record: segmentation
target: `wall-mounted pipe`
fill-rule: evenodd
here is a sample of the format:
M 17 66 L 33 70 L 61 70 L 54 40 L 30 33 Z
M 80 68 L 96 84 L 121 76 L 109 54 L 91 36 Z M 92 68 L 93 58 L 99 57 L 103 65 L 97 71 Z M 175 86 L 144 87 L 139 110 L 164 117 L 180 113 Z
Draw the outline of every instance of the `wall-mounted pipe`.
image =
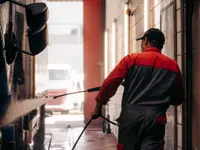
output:
M 192 20 L 194 4 L 194 0 L 184 0 L 184 2 L 182 2 L 182 15 L 186 15 L 184 22 L 183 22 L 186 26 L 186 30 L 182 30 L 183 33 L 185 31 L 186 36 L 185 34 L 184 36 L 182 32 L 182 42 L 184 42 L 184 38 L 186 38 L 186 70 L 185 74 L 186 84 L 186 101 L 184 105 L 183 104 L 184 112 L 183 117 L 184 120 L 183 125 L 184 123 L 183 129 L 184 127 L 183 134 L 184 132 L 183 146 L 183 150 L 190 150 L 194 149 L 192 147 L 192 104 L 193 98 L 192 94 L 193 90 L 193 79 L 192 81 L 193 73 L 193 55 L 192 36 Z M 184 43 L 182 46 L 185 47 Z M 185 17 L 183 16 L 182 16 L 183 18 Z M 186 8 L 186 13 L 185 11 Z
M 185 0 L 182 0 L 181 3 L 181 53 L 184 54 L 185 52 L 185 46 L 184 42 L 185 36 L 185 22 L 184 24 L 185 20 Z M 182 106 L 182 149 L 185 150 L 186 144 L 185 145 L 186 139 L 185 140 L 186 135 L 186 126 L 185 128 L 186 120 L 186 113 L 185 113 L 186 111 L 185 102 Z M 182 67 L 181 65 L 182 70 L 182 74 L 185 75 L 185 69 L 186 71 L 185 64 L 186 62 L 185 61 L 182 56 Z

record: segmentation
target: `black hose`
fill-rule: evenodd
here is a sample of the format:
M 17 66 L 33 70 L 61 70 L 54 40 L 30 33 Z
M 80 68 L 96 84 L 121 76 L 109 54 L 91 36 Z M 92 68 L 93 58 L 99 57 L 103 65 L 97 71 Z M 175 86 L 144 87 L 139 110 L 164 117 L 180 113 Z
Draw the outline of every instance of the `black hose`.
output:
M 50 150 L 52 141 L 53 135 L 51 134 L 47 134 L 50 135 L 50 139 L 48 147 L 48 150 Z
M 82 135 L 92 121 L 93 120 L 99 118 L 97 117 L 101 117 L 112 124 L 117 126 L 119 125 L 111 121 L 104 117 L 105 116 L 99 115 L 101 116 L 92 116 L 91 118 L 85 126 L 78 138 L 75 143 L 72 149 L 73 150 L 74 150 Z
M 101 115 L 100 116 L 96 115 L 92 116 L 92 117 L 85 126 L 78 138 L 75 143 L 72 149 L 73 150 L 74 150 L 82 135 L 92 121 L 93 120 L 99 118 L 97 117 L 101 117 L 105 120 L 114 125 L 118 126 L 118 124 L 113 122 Z M 59 95 L 53 97 L 54 99 L 64 96 L 72 94 L 75 94 L 85 92 L 92 92 L 99 91 L 101 87 L 101 86 L 97 87 L 96 87 L 88 89 L 83 91 L 79 91 L 70 93 L 67 93 Z M 122 82 L 121 85 L 124 86 L 124 82 Z
M 78 138 L 75 143 L 72 149 L 73 150 L 74 150 L 82 135 L 92 121 L 93 119 L 92 117 L 85 126 Z
M 105 117 L 103 116 L 101 116 L 103 119 L 116 126 L 120 126 L 118 124 L 111 121 Z

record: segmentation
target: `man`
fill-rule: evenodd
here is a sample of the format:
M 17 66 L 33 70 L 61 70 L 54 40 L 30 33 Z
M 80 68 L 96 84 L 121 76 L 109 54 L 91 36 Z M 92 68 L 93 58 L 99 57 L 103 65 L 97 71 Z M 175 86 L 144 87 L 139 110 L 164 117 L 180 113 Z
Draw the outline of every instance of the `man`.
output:
M 103 105 L 106 105 L 109 100 L 116 92 L 118 87 L 124 79 L 124 91 L 122 101 L 122 107 L 121 114 L 118 120 L 119 126 L 119 133 L 118 137 L 119 141 L 118 149 L 129 150 L 162 150 L 164 146 L 164 139 L 166 119 L 166 112 L 170 105 L 179 106 L 184 100 L 184 91 L 181 73 L 179 67 L 175 61 L 166 56 L 161 53 L 165 40 L 164 34 L 159 29 L 151 28 L 141 37 L 136 40 L 141 40 L 141 44 L 142 52 L 138 53 L 130 54 L 124 57 L 108 76 L 104 81 L 96 98 L 97 103 L 93 115 L 97 117 L 101 114 Z

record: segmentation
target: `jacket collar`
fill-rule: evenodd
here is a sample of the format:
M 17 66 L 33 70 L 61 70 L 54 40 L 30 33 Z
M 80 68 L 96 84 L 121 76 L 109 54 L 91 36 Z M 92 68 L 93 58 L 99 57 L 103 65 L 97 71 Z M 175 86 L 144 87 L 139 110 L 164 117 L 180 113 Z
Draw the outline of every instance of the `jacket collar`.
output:
M 147 48 L 143 51 L 145 52 L 152 51 L 157 52 L 161 52 L 161 50 L 155 47 L 150 47 L 148 48 Z

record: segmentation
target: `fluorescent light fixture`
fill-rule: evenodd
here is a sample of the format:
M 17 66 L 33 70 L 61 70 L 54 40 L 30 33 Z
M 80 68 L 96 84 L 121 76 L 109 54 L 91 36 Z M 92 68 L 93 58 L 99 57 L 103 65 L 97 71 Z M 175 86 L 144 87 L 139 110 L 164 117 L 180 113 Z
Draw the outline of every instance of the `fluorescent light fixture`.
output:
M 106 78 L 108 74 L 108 30 L 106 30 L 104 34 L 104 78 Z
M 128 55 L 129 51 L 129 15 L 127 13 L 128 7 L 129 9 L 128 5 L 130 4 L 125 3 L 124 6 L 124 54 L 125 56 Z
M 111 52 L 112 56 L 112 70 L 115 66 L 115 62 L 116 50 L 116 22 L 114 19 L 114 22 L 112 24 L 112 54 Z
M 144 33 L 147 29 L 148 31 L 149 25 L 149 0 L 144 0 Z

